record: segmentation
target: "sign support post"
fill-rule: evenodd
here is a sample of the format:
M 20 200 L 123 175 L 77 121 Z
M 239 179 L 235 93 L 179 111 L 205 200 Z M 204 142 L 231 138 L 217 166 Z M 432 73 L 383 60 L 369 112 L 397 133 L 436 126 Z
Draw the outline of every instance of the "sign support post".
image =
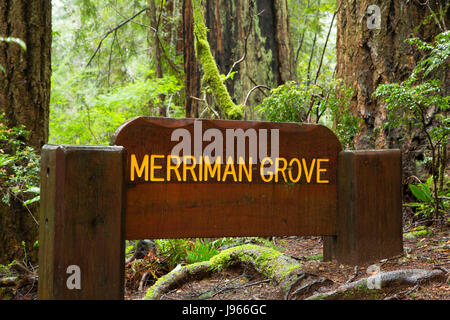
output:
M 397 149 L 393 150 L 347 151 L 340 152 L 338 158 L 338 201 L 337 224 L 337 235 L 324 237 L 324 261 L 336 259 L 340 262 L 355 265 L 371 262 L 401 254 L 403 250 L 402 227 L 402 169 L 401 152 Z
M 47 145 L 42 148 L 41 169 L 41 202 L 39 248 L 39 299 L 123 299 L 124 291 L 124 173 L 125 151 L 123 147 L 67 146 L 55 146 Z

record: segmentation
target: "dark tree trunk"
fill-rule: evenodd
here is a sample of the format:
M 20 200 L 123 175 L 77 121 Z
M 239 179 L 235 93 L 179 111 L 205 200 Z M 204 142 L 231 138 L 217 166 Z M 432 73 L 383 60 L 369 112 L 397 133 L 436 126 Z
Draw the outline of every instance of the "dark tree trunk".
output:
M 431 21 L 421 24 L 431 14 L 426 5 L 422 5 L 417 1 L 379 0 L 339 0 L 343 2 L 337 18 L 337 77 L 344 79 L 345 83 L 354 89 L 354 93 L 351 103 L 351 112 L 363 120 L 362 129 L 354 139 L 356 149 L 381 148 L 403 148 L 405 176 L 409 176 L 414 173 L 414 159 L 423 153 L 424 138 L 416 132 L 408 132 L 407 129 L 397 130 L 390 128 L 383 129 L 383 125 L 386 121 L 386 112 L 382 105 L 370 96 L 379 84 L 404 81 L 409 76 L 416 63 L 422 57 L 412 46 L 404 41 L 412 35 L 431 42 L 440 31 L 438 25 Z M 369 29 L 367 23 L 368 16 L 366 12 L 369 5 L 377 5 L 381 10 L 381 22 L 380 29 Z M 435 9 L 440 1 L 430 0 L 428 3 Z
M 51 0 L 1 0 L 0 5 L 0 36 L 20 38 L 28 46 L 26 51 L 15 43 L 0 43 L 0 64 L 6 71 L 0 73 L 0 112 L 5 112 L 9 127 L 23 125 L 32 133 L 26 142 L 38 151 L 48 140 L 49 110 L 51 66 Z M 36 250 L 32 250 L 34 242 L 37 238 L 38 228 L 31 216 L 25 209 L 22 204 L 12 201 L 11 205 L 7 206 L 0 201 L 0 263 L 6 263 L 25 254 L 21 244 L 25 241 L 28 258 L 33 261 L 36 257 Z M 31 208 L 33 215 L 37 216 L 38 208 Z
M 185 103 L 186 117 L 192 117 L 194 118 L 199 117 L 199 102 L 196 98 L 200 98 L 201 91 L 200 88 L 200 75 L 198 63 L 195 55 L 194 42 L 194 24 L 192 0 L 185 0 L 183 3 L 182 13 L 183 11 L 183 34 L 184 44 L 183 48 L 184 60 L 185 84 L 185 92 L 186 98 Z
M 245 38 L 247 38 L 246 55 L 244 61 L 235 67 L 236 73 L 233 80 L 229 79 L 226 83 L 228 91 L 236 104 L 242 104 L 249 90 L 258 85 L 265 85 L 273 88 L 285 82 L 294 78 L 293 55 L 289 32 L 289 18 L 287 6 L 287 0 L 256 0 L 249 1 L 225 0 L 205 2 L 205 22 L 210 31 L 208 35 L 208 39 L 220 72 L 226 76 L 234 62 L 238 61 L 245 53 Z M 254 91 L 247 105 L 254 106 L 260 103 L 267 93 L 261 90 Z M 247 119 L 254 118 L 253 110 L 248 108 L 245 115 Z
M 5 73 L 0 72 L 0 111 L 5 113 L 10 126 L 24 125 L 31 133 L 28 144 L 38 150 L 48 141 L 49 110 L 50 90 L 51 64 L 51 0 L 36 0 L 32 1 L 18 0 L 2 0 L 0 4 L 0 36 L 13 37 L 23 40 L 26 44 L 28 50 L 24 51 L 19 45 L 12 43 L 0 43 L 0 63 L 5 69 Z

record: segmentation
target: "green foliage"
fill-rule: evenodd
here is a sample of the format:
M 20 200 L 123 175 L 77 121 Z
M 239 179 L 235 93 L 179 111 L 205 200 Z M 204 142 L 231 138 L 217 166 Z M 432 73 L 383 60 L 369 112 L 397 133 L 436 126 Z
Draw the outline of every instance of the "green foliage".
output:
M 443 85 L 439 78 L 442 73 L 446 73 L 449 65 L 450 53 L 450 31 L 437 35 L 433 43 L 427 43 L 415 38 L 407 40 L 426 53 L 424 57 L 418 62 L 411 75 L 406 81 L 399 83 L 393 83 L 381 85 L 374 91 L 374 96 L 380 98 L 385 105 L 388 113 L 388 121 L 385 122 L 384 126 L 419 128 L 426 137 L 431 154 L 431 176 L 433 183 L 434 198 L 431 200 L 431 192 L 424 183 L 410 188 L 414 195 L 422 202 L 415 205 L 418 209 L 417 213 L 430 216 L 432 210 L 438 216 L 445 202 L 441 202 L 440 193 L 447 191 L 443 190 L 443 183 L 438 184 L 438 181 L 443 181 L 446 173 L 444 169 L 448 160 L 445 151 L 450 131 L 450 119 L 448 114 L 450 99 L 444 92 Z
M 50 118 L 50 135 L 52 143 L 83 144 L 109 144 L 112 134 L 123 122 L 138 115 L 155 116 L 156 106 L 162 105 L 161 95 L 169 97 L 164 102 L 170 116 L 181 117 L 185 113 L 182 107 L 174 104 L 175 99 L 172 99 L 181 88 L 177 78 L 171 76 L 155 79 L 141 77 L 134 82 L 111 88 L 105 92 L 95 87 L 86 87 L 87 80 L 93 75 L 87 71 L 76 75 L 71 79 L 71 83 L 53 87 L 51 102 L 52 107 Z M 68 112 L 71 108 L 74 111 Z
M 215 243 L 206 239 L 197 239 L 194 246 L 187 252 L 186 261 L 189 264 L 208 260 L 212 257 L 219 253 L 219 252 L 215 246 Z
M 438 69 L 442 66 L 446 64 L 446 62 L 450 56 L 450 31 L 446 31 L 437 35 L 433 44 L 428 43 L 421 40 L 417 38 L 413 38 L 406 40 L 411 44 L 416 45 L 419 50 L 427 52 L 427 54 L 419 61 L 414 70 L 411 76 L 415 81 L 420 77 L 425 77 L 429 76 L 432 72 Z
M 217 249 L 219 248 L 223 241 L 211 241 L 207 239 L 159 239 L 155 241 L 162 255 L 166 256 L 170 269 L 181 263 L 192 263 L 209 260 L 213 256 L 219 253 Z
M 186 263 L 190 264 L 208 260 L 219 253 L 219 251 L 228 248 L 245 244 L 257 243 L 274 249 L 278 249 L 269 241 L 265 239 L 257 237 L 226 237 L 213 240 L 196 238 L 198 239 L 162 239 L 154 240 L 161 254 L 166 257 L 170 268 L 174 268 L 178 264 Z
M 317 85 L 309 84 L 302 82 L 290 82 L 273 89 L 270 96 L 265 99 L 256 109 L 260 112 L 263 117 L 271 121 L 313 122 L 325 124 L 332 129 L 346 148 L 353 148 L 352 138 L 357 132 L 359 128 L 359 119 L 351 114 L 349 110 L 351 97 L 353 93 L 352 89 L 343 87 L 340 81 L 334 81 L 329 83 L 329 87 L 325 89 Z
M 320 63 L 321 53 L 324 47 L 327 33 L 331 23 L 332 14 L 336 9 L 336 1 L 332 0 L 288 0 L 288 6 L 290 17 L 290 35 L 292 40 L 295 57 L 297 78 L 307 83 L 307 79 L 312 79 Z M 336 62 L 335 45 L 336 19 L 325 50 L 324 58 L 318 82 L 322 86 L 332 81 L 334 68 Z
M 354 115 L 350 111 L 350 102 L 353 95 L 353 88 L 345 88 L 340 81 L 336 81 L 335 84 L 336 84 L 332 90 L 326 103 L 324 103 L 324 108 L 329 112 L 331 121 L 333 127 L 330 126 L 339 139 L 344 149 L 354 149 L 353 137 L 356 135 L 360 128 L 361 119 Z
M 138 240 L 132 241 L 126 240 L 125 253 L 125 260 L 128 260 L 132 255 L 133 257 L 134 250 L 136 250 L 138 244 Z
M 12 199 L 18 200 L 21 203 L 26 206 L 34 202 L 39 201 L 40 165 L 40 159 L 38 154 L 30 147 L 26 145 L 27 138 L 30 133 L 22 126 L 18 127 L 8 128 L 3 114 L 0 114 L 0 183 L 1 201 L 7 205 L 11 204 Z
M 263 115 L 263 117 L 271 121 L 285 121 L 300 122 L 305 121 L 305 116 L 308 109 L 311 96 L 317 92 L 317 87 L 310 88 L 303 83 L 296 82 L 289 82 L 276 88 L 271 90 L 270 96 L 263 100 L 263 102 L 255 108 Z
M 50 143 L 83 144 L 109 144 L 112 134 L 124 121 L 136 116 L 160 116 L 177 117 L 184 116 L 184 95 L 181 84 L 184 80 L 183 73 L 173 71 L 167 59 L 182 71 L 182 56 L 175 51 L 175 42 L 168 28 L 160 26 L 158 33 L 163 53 L 160 63 L 162 70 L 162 77 L 155 77 L 155 58 L 149 55 L 151 47 L 155 45 L 150 40 L 153 31 L 146 26 L 150 25 L 148 14 L 143 13 L 112 32 L 107 33 L 120 25 L 130 17 L 148 6 L 147 0 L 126 1 L 122 0 L 101 0 L 80 1 L 58 0 L 53 3 L 52 85 L 50 109 Z M 177 25 L 181 15 L 166 11 L 163 2 L 158 2 L 157 14 L 162 22 Z
M 170 269 L 181 263 L 185 261 L 187 255 L 188 249 L 193 247 L 193 242 L 189 239 L 156 239 L 155 242 L 159 249 L 162 255 L 166 256 Z
M 447 111 L 450 101 L 448 96 L 442 96 L 442 87 L 440 81 L 436 79 L 431 79 L 415 85 L 408 81 L 401 83 L 395 83 L 380 85 L 375 92 L 375 97 L 381 97 L 388 111 L 388 121 L 384 124 L 385 128 L 389 126 L 398 127 L 401 125 L 407 125 L 417 127 L 423 127 L 423 117 L 426 116 L 428 108 L 436 107 L 441 111 Z M 444 126 L 438 126 L 431 128 L 430 134 L 437 137 L 449 134 L 449 128 Z M 448 122 L 448 118 L 442 118 L 442 114 L 440 119 Z
M 410 190 L 416 199 L 420 201 L 416 202 L 408 203 L 405 204 L 415 208 L 416 208 L 415 215 L 417 216 L 430 217 L 436 209 L 435 202 L 432 192 L 433 187 L 432 182 L 432 177 L 429 177 L 426 183 L 410 184 L 408 186 Z M 441 199 L 439 203 L 438 209 L 440 213 L 445 214 L 450 211 L 450 191 L 447 187 L 447 189 L 441 191 L 437 194 Z

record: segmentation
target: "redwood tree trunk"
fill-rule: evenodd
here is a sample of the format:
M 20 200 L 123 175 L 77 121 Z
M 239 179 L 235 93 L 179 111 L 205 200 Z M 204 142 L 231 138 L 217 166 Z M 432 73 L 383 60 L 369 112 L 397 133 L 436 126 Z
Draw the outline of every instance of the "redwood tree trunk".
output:
M 185 84 L 186 104 L 185 102 L 186 117 L 192 117 L 194 118 L 199 117 L 199 102 L 196 98 L 200 98 L 201 91 L 200 88 L 200 73 L 198 63 L 195 55 L 194 42 L 194 24 L 192 0 L 184 0 L 182 9 L 183 15 L 183 34 L 184 44 L 183 48 L 184 60 Z
M 258 85 L 265 85 L 272 88 L 294 78 L 295 71 L 293 65 L 293 52 L 289 32 L 289 16 L 287 6 L 287 0 L 253 0 L 249 1 L 229 0 L 222 0 L 218 1 L 205 1 L 205 23 L 210 30 L 208 37 L 213 54 L 219 68 L 220 73 L 226 75 L 234 63 L 244 55 L 245 49 L 245 38 L 247 38 L 246 55 L 244 61 L 236 66 L 234 79 L 226 80 L 227 89 L 236 104 L 242 104 L 249 90 Z M 254 91 L 248 103 L 249 106 L 255 106 L 261 102 L 269 92 L 263 89 Z M 255 117 L 252 108 L 247 108 L 245 116 L 248 120 Z
M 417 133 L 413 133 L 403 130 L 383 129 L 383 125 L 386 121 L 386 113 L 382 105 L 370 97 L 379 84 L 393 82 L 401 82 L 407 78 L 421 56 L 412 46 L 404 41 L 413 34 L 425 41 L 431 41 L 440 31 L 438 25 L 431 21 L 421 25 L 424 20 L 430 13 L 426 5 L 421 4 L 417 1 L 379 0 L 337 0 L 343 2 L 337 18 L 337 77 L 345 80 L 346 84 L 354 89 L 354 93 L 351 103 L 351 112 L 363 120 L 362 129 L 354 139 L 356 149 L 381 148 L 395 148 L 399 147 L 403 149 L 405 176 L 414 173 L 414 159 L 421 156 L 423 152 L 424 139 Z M 368 15 L 366 11 L 369 5 L 377 5 L 381 10 L 381 22 L 380 29 L 369 29 L 367 23 Z M 435 0 L 429 0 L 429 4 L 435 9 L 439 2 Z
M 0 42 L 0 64 L 6 71 L 0 73 L 0 112 L 5 112 L 9 127 L 23 125 L 32 133 L 26 142 L 38 151 L 48 140 L 49 110 L 51 66 L 51 0 L 1 0 L 0 5 L 0 37 L 17 37 L 26 43 L 27 51 L 23 50 L 18 44 Z M 0 263 L 6 263 L 25 254 L 21 242 L 25 242 L 29 260 L 36 260 L 36 250 L 32 250 L 34 241 L 37 239 L 38 227 L 21 203 L 12 201 L 9 207 L 0 201 Z M 35 207 L 30 208 L 35 216 L 39 216 Z
M 0 43 L 0 63 L 5 69 L 5 73 L 0 72 L 0 111 L 5 113 L 10 126 L 24 125 L 31 133 L 28 144 L 38 150 L 48 141 L 49 110 L 50 90 L 51 64 L 51 0 L 35 0 L 31 1 L 21 0 L 2 0 L 0 4 L 0 36 L 13 37 L 23 40 L 28 48 L 25 52 L 19 45 L 12 43 Z

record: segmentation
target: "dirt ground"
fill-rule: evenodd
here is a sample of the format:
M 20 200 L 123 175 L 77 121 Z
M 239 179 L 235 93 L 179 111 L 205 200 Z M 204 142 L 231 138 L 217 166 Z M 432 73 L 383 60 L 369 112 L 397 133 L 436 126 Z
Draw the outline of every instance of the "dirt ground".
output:
M 173 300 L 221 299 L 226 300 L 283 300 L 285 296 L 278 286 L 270 281 L 250 267 L 236 266 L 213 274 L 203 279 L 188 282 L 162 296 L 162 299 Z M 303 264 L 305 272 L 323 277 L 332 281 L 332 285 L 327 287 L 327 291 L 344 284 L 370 275 L 367 271 L 369 264 L 354 267 L 333 262 L 322 262 L 322 242 L 320 237 L 280 237 L 275 239 L 275 245 L 285 254 L 297 260 Z M 384 259 L 376 263 L 381 272 L 403 269 L 428 269 L 441 268 L 445 270 L 450 270 L 450 236 L 449 227 L 443 229 L 433 229 L 432 235 L 404 240 L 404 254 L 388 259 Z M 450 300 L 450 279 L 448 275 L 444 281 L 430 282 L 408 287 L 400 287 L 384 290 L 376 299 L 423 300 Z M 145 295 L 145 291 L 151 284 L 150 282 L 142 291 L 126 288 L 126 299 L 140 299 Z M 369 299 L 372 297 L 360 296 L 356 299 Z
M 202 279 L 188 282 L 163 295 L 161 299 L 170 300 L 211 300 L 215 299 L 238 300 L 278 300 L 285 299 L 285 295 L 278 286 L 248 266 L 238 265 L 212 274 Z M 368 276 L 368 264 L 355 267 L 334 262 L 322 262 L 322 242 L 320 237 L 276 237 L 273 242 L 280 251 L 302 263 L 304 272 L 327 279 L 326 292 L 341 285 Z M 445 271 L 450 270 L 450 227 L 432 228 L 433 234 L 414 238 L 404 238 L 404 254 L 399 256 L 381 260 L 376 263 L 381 272 L 403 269 L 423 269 L 430 270 L 439 268 Z M 396 287 L 382 291 L 375 299 L 426 300 L 450 300 L 450 277 L 448 272 L 444 279 L 426 283 L 422 283 L 408 287 Z M 169 270 L 160 269 L 160 273 L 150 272 L 157 269 L 148 267 L 155 263 L 161 263 L 160 258 L 150 252 L 142 265 L 128 264 L 126 270 L 125 299 L 129 300 L 142 298 L 153 282 Z M 37 272 L 36 267 L 23 271 L 21 266 L 14 266 L 18 273 L 12 275 L 22 279 L 14 286 L 5 284 L 0 282 L 0 299 L 29 300 L 37 299 Z M 369 296 L 347 297 L 353 299 L 369 299 L 374 298 Z M 6 280 L 4 271 L 0 270 L 0 278 Z

